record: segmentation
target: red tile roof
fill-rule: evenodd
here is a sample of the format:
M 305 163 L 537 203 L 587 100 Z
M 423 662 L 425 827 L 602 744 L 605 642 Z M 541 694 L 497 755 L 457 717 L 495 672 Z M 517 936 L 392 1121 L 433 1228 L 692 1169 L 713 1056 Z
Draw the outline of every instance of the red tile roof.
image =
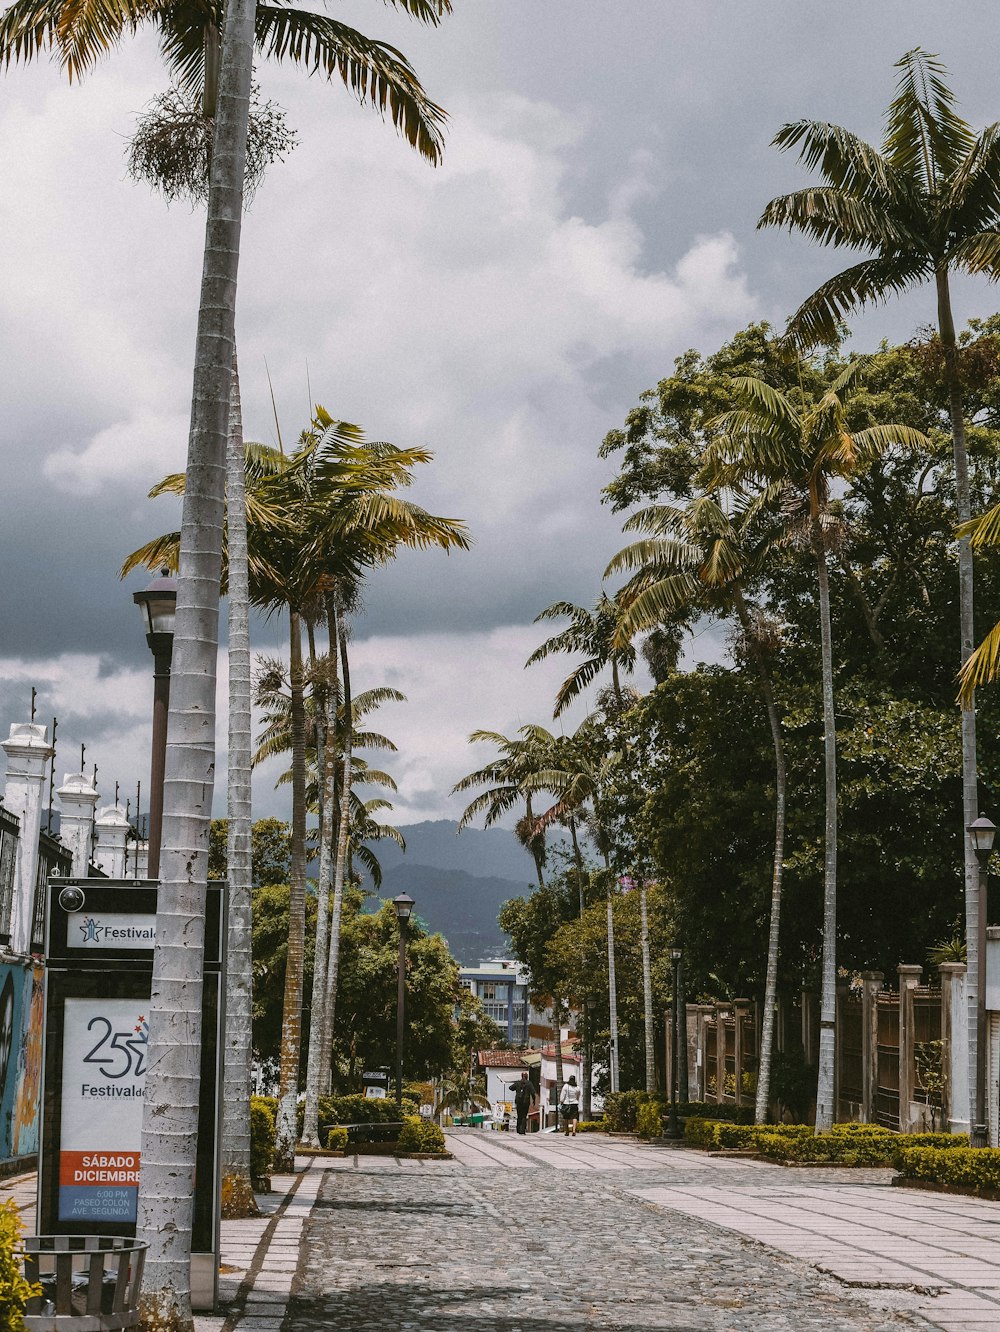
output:
M 480 1067 L 525 1067 L 522 1053 L 517 1051 L 493 1050 L 484 1050 L 477 1053 L 477 1059 Z

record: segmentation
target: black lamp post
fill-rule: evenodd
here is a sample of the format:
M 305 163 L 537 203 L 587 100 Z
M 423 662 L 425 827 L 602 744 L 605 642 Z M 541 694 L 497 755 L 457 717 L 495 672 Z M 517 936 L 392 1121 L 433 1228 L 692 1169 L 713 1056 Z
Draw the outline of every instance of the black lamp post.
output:
M 177 585 L 165 567 L 144 591 L 134 593 L 133 598 L 142 615 L 148 645 L 154 657 L 154 686 L 147 877 L 158 878 L 162 827 L 163 792 L 172 649 L 177 592 Z
M 397 1105 L 401 1106 L 402 1096 L 405 1001 L 405 950 L 407 922 L 411 916 L 415 902 L 409 895 L 403 893 L 392 899 L 399 926 L 397 1012 L 396 1090 Z
M 677 1140 L 682 1136 L 677 1117 L 678 1046 L 680 1026 L 678 1008 L 679 982 L 679 971 L 682 952 L 681 948 L 673 947 L 670 951 L 673 973 L 673 997 L 671 1011 L 670 1105 L 667 1134 L 668 1139 Z
M 985 1066 L 986 1048 L 986 986 L 987 867 L 997 829 L 990 820 L 981 815 L 967 828 L 977 856 L 978 869 L 977 965 L 976 970 L 977 1020 L 977 1036 L 974 1120 L 969 1144 L 976 1147 L 986 1147 L 988 1143 Z

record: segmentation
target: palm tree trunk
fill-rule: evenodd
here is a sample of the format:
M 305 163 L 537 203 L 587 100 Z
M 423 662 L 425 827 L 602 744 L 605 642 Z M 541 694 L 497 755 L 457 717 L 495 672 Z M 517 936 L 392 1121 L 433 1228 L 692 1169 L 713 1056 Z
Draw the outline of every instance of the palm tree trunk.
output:
M 745 641 L 755 666 L 770 725 L 775 764 L 776 791 L 775 806 L 775 831 L 770 918 L 764 1000 L 755 1107 L 755 1124 L 766 1124 L 770 1093 L 770 1079 L 777 999 L 777 972 L 778 968 L 784 844 L 786 821 L 786 768 L 782 732 L 769 671 L 755 635 L 741 587 L 737 584 L 735 588 L 735 605 Z
M 824 731 L 825 839 L 821 1001 L 816 1116 L 816 1133 L 828 1132 L 834 1121 L 836 962 L 837 824 L 837 795 L 836 738 L 832 662 L 832 646 L 828 570 L 824 537 L 818 510 L 814 508 L 811 521 L 819 587 L 822 661 L 822 684 Z
M 643 983 L 645 1054 L 645 1069 L 646 1091 L 652 1094 L 656 1089 L 655 1043 L 648 920 L 646 880 L 641 875 L 639 881 Z
M 225 28 L 219 107 L 213 149 L 199 309 L 182 530 L 165 773 L 163 835 L 144 1100 L 137 1232 L 148 1245 L 141 1307 L 143 1326 L 161 1332 L 192 1332 L 190 1257 L 200 1092 L 201 1017 L 206 882 L 215 766 L 215 703 L 228 415 L 235 337 L 235 310 L 255 17 L 255 0 L 230 0 Z
M 332 854 L 336 756 L 336 706 L 339 693 L 339 682 L 336 678 L 336 656 L 331 649 L 327 659 L 327 677 L 322 691 L 323 717 L 321 726 L 317 718 L 317 756 L 321 787 L 320 810 L 320 858 L 317 896 L 318 912 L 307 1065 L 303 1142 L 308 1147 L 319 1147 L 318 1103 L 322 1078 L 322 1053 L 325 1028 L 326 989 L 329 943 L 329 905 L 333 858 Z
M 607 900 L 607 934 L 611 1051 L 610 1050 L 610 1084 L 612 1093 L 620 1090 L 618 1025 L 613 916 L 613 877 L 608 857 L 604 856 L 608 879 Z
M 343 734 L 342 750 L 343 764 L 337 842 L 335 861 L 333 907 L 329 938 L 321 1061 L 321 1083 L 328 1092 L 330 1086 L 333 1036 L 339 975 L 339 948 L 344 886 L 348 857 L 352 771 L 353 724 L 352 709 L 353 705 L 346 634 L 338 598 L 334 595 L 328 599 L 328 614 L 334 626 L 334 636 L 340 652 L 342 686 Z
M 977 749 L 974 698 L 970 698 L 961 711 L 963 823 L 966 934 L 968 970 L 967 983 L 970 1098 L 970 1120 L 975 1121 L 979 1112 L 980 1071 L 985 1055 L 985 1034 L 982 1029 L 981 976 L 980 941 L 980 888 L 978 864 L 968 827 L 978 818 Z M 971 519 L 971 498 L 957 339 L 951 305 L 948 269 L 942 267 L 936 275 L 939 332 L 943 351 L 953 437 L 957 512 L 960 524 Z M 974 645 L 974 577 L 973 554 L 969 538 L 964 536 L 958 542 L 961 660 L 962 666 L 969 659 Z
M 590 1034 L 588 1030 L 587 1038 L 581 1045 L 581 1115 L 586 1120 L 590 1120 L 592 1109 L 592 1072 L 589 1048 Z M 580 920 L 583 920 L 585 909 L 584 874 L 585 874 L 581 850 L 578 839 L 575 818 L 571 816 L 568 821 L 571 835 L 577 877 Z
M 228 635 L 229 684 L 227 869 L 229 897 L 224 1082 L 221 1141 L 221 1214 L 228 1219 L 253 1217 L 259 1215 L 250 1174 L 250 1071 L 252 1048 L 252 953 L 251 665 L 248 610 L 249 598 L 245 485 L 245 458 L 237 358 L 234 350 L 227 459 Z
M 304 687 L 300 613 L 290 607 L 290 718 L 292 757 L 292 807 L 289 932 L 283 1006 L 279 1091 L 274 1166 L 280 1173 L 294 1170 L 294 1152 L 297 1135 L 297 1102 L 299 1083 L 304 957 L 306 876 L 305 726 Z

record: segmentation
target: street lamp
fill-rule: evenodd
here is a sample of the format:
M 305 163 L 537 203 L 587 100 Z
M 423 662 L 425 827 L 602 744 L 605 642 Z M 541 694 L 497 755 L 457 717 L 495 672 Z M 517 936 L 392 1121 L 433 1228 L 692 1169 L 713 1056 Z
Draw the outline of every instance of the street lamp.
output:
M 177 593 L 177 587 L 167 568 L 162 568 L 159 575 L 142 591 L 133 593 L 133 600 L 140 610 L 148 644 L 154 659 L 154 686 L 147 877 L 158 879 L 162 824 L 163 792 L 172 649 Z
M 988 1142 L 986 1115 L 985 1061 L 986 1053 L 986 1011 L 985 1000 L 987 903 L 986 898 L 987 876 L 987 863 L 991 854 L 997 829 L 993 822 L 981 814 L 968 828 L 978 862 L 977 962 L 976 966 L 977 1038 L 975 1091 L 976 1095 L 975 1120 L 969 1142 L 973 1147 L 986 1147 Z
M 397 993 L 397 1040 L 396 1063 L 396 1095 L 397 1105 L 401 1106 L 402 1096 L 404 1023 L 405 1009 L 405 954 L 406 926 L 415 905 L 414 900 L 408 895 L 403 893 L 392 899 L 399 926 L 398 984 Z
M 677 1140 L 682 1136 L 677 1117 L 678 1046 L 680 1029 L 678 1006 L 679 984 L 679 973 L 682 951 L 679 947 L 671 947 L 670 954 L 673 971 L 673 997 L 671 1015 L 671 1040 L 670 1105 L 667 1134 L 668 1139 Z

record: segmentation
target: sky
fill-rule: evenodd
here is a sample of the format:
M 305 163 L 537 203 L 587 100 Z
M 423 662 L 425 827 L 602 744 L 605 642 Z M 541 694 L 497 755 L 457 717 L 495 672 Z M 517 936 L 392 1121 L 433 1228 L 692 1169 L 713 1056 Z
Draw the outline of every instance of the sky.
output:
M 244 221 L 237 322 L 246 437 L 270 442 L 295 440 L 314 400 L 375 438 L 432 449 L 408 497 L 471 528 L 471 553 L 409 553 L 370 580 L 353 642 L 356 688 L 392 683 L 408 697 L 379 714 L 379 726 L 396 742 L 397 822 L 454 816 L 463 806 L 450 787 L 490 755 L 467 745 L 468 732 L 547 721 L 569 658 L 522 669 L 527 655 L 554 627 L 531 622 L 554 599 L 593 604 L 607 560 L 624 542 L 618 517 L 599 501 L 615 463 L 596 456 L 603 438 L 690 346 L 709 353 L 752 319 L 778 325 L 842 258 L 779 232 L 754 231 L 766 200 L 807 180 L 800 165 L 768 146 L 781 123 L 804 116 L 835 121 L 877 141 L 900 54 L 917 44 L 945 59 L 965 117 L 978 128 L 999 118 L 996 5 L 915 0 L 820 5 L 807 0 L 622 0 L 454 0 L 455 16 L 430 31 L 374 0 L 330 0 L 331 13 L 406 51 L 430 96 L 450 113 L 444 164 L 434 170 L 345 89 L 286 66 L 259 66 L 261 95 L 283 106 L 299 146 L 269 173 Z M 129 551 L 178 523 L 177 501 L 145 498 L 152 484 L 185 461 L 204 222 L 200 212 L 164 202 L 126 177 L 123 154 L 139 113 L 168 84 L 153 34 L 143 32 L 74 86 L 47 60 L 0 75 L 0 230 L 5 264 L 0 303 L 0 731 L 28 718 L 34 685 L 40 720 L 60 717 L 56 780 L 78 769 L 81 742 L 107 802 L 147 781 L 152 664 L 130 596 L 146 579 L 116 575 Z M 935 313 L 928 289 L 854 321 L 856 346 L 909 337 Z M 255 813 L 288 816 L 288 793 L 270 762 L 255 777 Z M 956 317 L 990 314 L 1000 302 L 984 279 L 956 284 Z M 225 810 L 225 652 L 220 659 L 218 813 Z M 710 629 L 685 649 L 688 663 L 724 652 L 723 635 Z M 283 621 L 255 624 L 256 649 L 283 652 Z

